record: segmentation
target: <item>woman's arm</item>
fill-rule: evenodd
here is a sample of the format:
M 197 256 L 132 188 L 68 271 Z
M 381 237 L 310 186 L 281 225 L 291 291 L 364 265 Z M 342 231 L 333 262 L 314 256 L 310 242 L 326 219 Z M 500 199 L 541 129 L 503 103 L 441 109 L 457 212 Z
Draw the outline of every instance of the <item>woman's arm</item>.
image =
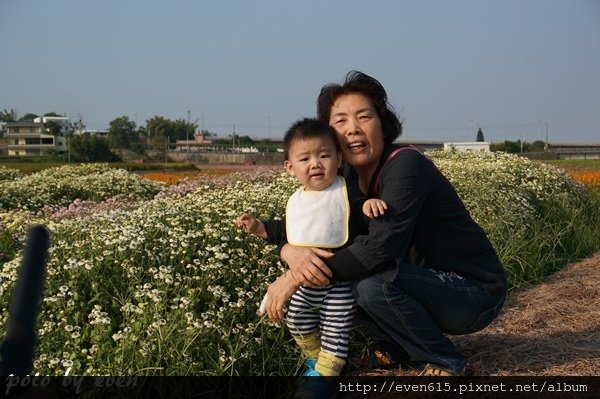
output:
M 278 245 L 280 257 L 288 266 L 295 280 L 304 285 L 311 286 L 320 286 L 329 284 L 329 277 L 331 277 L 331 272 L 327 266 L 323 259 L 330 259 L 334 255 L 328 251 L 319 248 L 301 247 L 292 245 L 287 243 L 285 220 L 268 220 L 262 221 L 266 234 L 268 242 L 274 244 Z
M 329 284 L 329 279 L 333 274 L 323 259 L 330 259 L 335 255 L 327 250 L 318 248 L 302 247 L 296 246 L 289 244 L 285 244 L 281 250 L 280 257 L 288 266 L 295 280 L 304 285 L 311 286 L 323 286 Z
M 396 262 L 397 259 L 403 259 L 408 252 L 418 217 L 430 190 L 429 178 L 431 169 L 430 161 L 421 154 L 415 151 L 401 151 L 380 170 L 381 177 L 379 197 L 389 206 L 385 214 L 369 222 L 368 234 L 357 236 L 352 245 L 336 253 L 335 257 L 326 261 L 327 265 L 332 271 L 334 280 L 347 281 L 363 277 Z
M 267 297 L 265 305 L 265 309 L 270 320 L 277 322 L 282 321 L 284 317 L 284 313 L 283 310 L 285 305 L 294 293 L 301 285 L 293 277 L 291 273 L 286 272 L 274 282 L 270 284 L 267 290 Z
M 280 248 L 287 242 L 286 231 L 285 219 L 280 220 L 265 220 L 261 221 L 264 227 L 267 241 L 271 244 L 277 244 Z

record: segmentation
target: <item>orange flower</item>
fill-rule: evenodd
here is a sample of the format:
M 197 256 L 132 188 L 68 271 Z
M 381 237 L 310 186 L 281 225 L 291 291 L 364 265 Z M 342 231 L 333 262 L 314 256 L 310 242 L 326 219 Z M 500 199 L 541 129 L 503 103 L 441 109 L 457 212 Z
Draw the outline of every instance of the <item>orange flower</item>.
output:
M 582 169 L 571 169 L 566 171 L 568 172 L 569 176 L 587 186 L 594 188 L 600 189 L 600 171 L 596 170 Z
M 142 172 L 141 175 L 143 177 L 150 180 L 162 182 L 168 185 L 171 185 L 179 183 L 182 180 L 187 177 L 192 177 L 197 175 L 199 171 L 175 171 L 171 172 L 159 171 L 151 171 L 149 172 Z

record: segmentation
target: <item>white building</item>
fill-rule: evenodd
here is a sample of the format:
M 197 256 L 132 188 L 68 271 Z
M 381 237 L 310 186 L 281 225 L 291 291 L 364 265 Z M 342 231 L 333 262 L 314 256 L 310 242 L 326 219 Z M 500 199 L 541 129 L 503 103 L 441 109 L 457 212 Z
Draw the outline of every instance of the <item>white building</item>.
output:
M 23 156 L 42 155 L 49 150 L 66 151 L 66 140 L 64 136 L 56 136 L 46 133 L 43 123 L 21 123 L 17 122 L 6 124 L 6 132 L 5 136 L 8 146 L 8 155 Z
M 445 151 L 455 151 L 459 152 L 472 151 L 479 151 L 490 152 L 490 142 L 446 142 L 442 144 Z

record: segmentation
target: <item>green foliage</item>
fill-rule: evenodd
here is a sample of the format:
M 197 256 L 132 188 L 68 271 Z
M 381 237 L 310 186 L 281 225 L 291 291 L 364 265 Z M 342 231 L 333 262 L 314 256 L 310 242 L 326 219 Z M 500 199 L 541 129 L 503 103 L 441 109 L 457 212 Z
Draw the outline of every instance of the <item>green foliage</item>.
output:
M 492 143 L 490 146 L 490 150 L 496 152 L 505 152 L 514 154 L 524 152 L 537 152 L 544 151 L 545 145 L 543 141 L 538 140 L 531 143 L 524 141 L 521 147 L 521 140 L 513 141 L 509 141 L 507 140 L 502 143 Z
M 48 121 L 44 124 L 45 132 L 47 133 L 56 136 L 61 134 L 62 132 L 62 125 L 59 123 L 55 121 Z
M 4 109 L 0 112 L 0 122 L 15 122 L 17 118 L 16 109 L 12 109 L 8 110 Z
M 238 180 L 220 184 L 203 177 L 165 189 L 153 198 L 131 206 L 131 200 L 95 199 L 110 205 L 91 213 L 74 213 L 58 218 L 13 209 L 0 214 L 0 221 L 10 235 L 19 234 L 33 221 L 46 224 L 52 234 L 45 295 L 39 320 L 39 344 L 33 372 L 45 375 L 61 375 L 70 367 L 71 374 L 230 375 L 290 375 L 298 369 L 298 356 L 285 329 L 272 326 L 255 314 L 267 286 L 282 270 L 273 247 L 236 229 L 233 220 L 244 211 L 263 219 L 282 216 L 288 196 L 298 185 L 286 174 L 253 179 L 249 174 Z M 553 167 L 502 153 L 455 153 L 433 152 L 430 156 L 443 173 L 451 180 L 473 217 L 487 232 L 504 264 L 513 287 L 534 282 L 572 261 L 587 255 L 600 247 L 600 199 Z M 115 185 L 130 191 L 109 172 L 93 173 L 85 166 L 79 171 L 57 169 L 49 176 L 21 183 L 35 188 L 28 195 L 38 197 L 59 190 L 81 176 L 90 175 L 84 184 L 97 192 Z M 0 315 L 6 315 L 6 304 L 20 260 L 19 256 L 4 264 L 0 277 Z M 74 201 L 67 206 L 76 210 L 81 204 Z M 106 192 L 104 198 L 114 194 Z
M 493 243 L 508 272 L 512 287 L 532 283 L 570 262 L 587 255 L 600 247 L 600 215 L 598 198 L 583 186 L 573 181 L 562 172 L 546 164 L 503 153 L 454 153 L 435 151 L 430 154 L 436 164 L 452 183 L 473 217 L 484 229 Z
M 52 235 L 45 295 L 40 316 L 39 343 L 34 371 L 46 375 L 62 375 L 69 366 L 72 374 L 229 375 L 286 374 L 297 367 L 297 355 L 285 329 L 272 327 L 255 313 L 268 283 L 282 272 L 273 248 L 261 240 L 247 236 L 232 223 L 238 212 L 251 211 L 261 218 L 272 218 L 280 213 L 295 183 L 287 177 L 269 182 L 239 182 L 229 187 L 204 186 L 180 199 L 168 198 L 145 202 L 135 210 L 102 212 L 89 217 L 70 218 L 51 224 Z M 5 265 L 0 292 L 0 314 L 6 314 L 3 304 L 19 259 Z
M 595 170 L 600 170 L 600 159 L 562 159 L 560 160 L 543 160 L 543 162 L 557 167 L 564 168 L 586 169 Z
M 4 229 L 0 227 L 0 263 L 8 261 L 14 258 L 20 248 L 20 244 L 14 236 Z
M 73 136 L 70 140 L 69 147 L 70 145 L 71 160 L 74 162 L 97 162 L 101 161 L 110 162 L 115 162 L 120 160 L 117 155 L 110 151 L 107 140 L 96 136 L 84 135 L 79 136 Z
M 39 117 L 39 115 L 31 113 L 28 113 L 26 114 L 17 120 L 17 122 L 22 122 L 29 123 L 33 122 L 35 118 Z
M 154 117 L 146 121 L 146 131 L 151 148 L 162 150 L 166 148 L 167 139 L 169 143 L 178 140 L 192 140 L 197 126 L 196 124 L 188 123 L 181 119 L 173 121 L 160 116 L 154 116 Z
M 115 148 L 132 149 L 139 146 L 139 136 L 137 131 L 135 122 L 129 120 L 128 116 L 123 116 L 117 118 L 110 122 L 108 136 L 108 144 L 110 148 Z
M 476 140 L 478 142 L 483 142 L 485 141 L 483 132 L 481 128 L 479 128 L 477 133 Z
M 52 168 L 68 165 L 65 159 L 61 162 L 50 162 L 48 157 L 33 157 L 22 161 L 11 156 L 8 160 L 0 159 L 0 168 L 4 167 L 5 169 L 17 170 L 25 174 L 30 174 Z M 129 171 L 167 170 L 191 170 L 196 168 L 193 163 L 155 163 L 113 162 L 106 165 L 111 168 L 120 168 Z
M 126 194 L 146 198 L 151 197 L 159 191 L 163 185 L 143 179 L 122 169 L 114 169 L 105 164 L 86 164 L 84 165 L 68 165 L 44 170 L 15 180 L 0 182 L 0 208 L 34 211 L 40 210 L 45 206 L 58 207 L 68 205 L 77 199 L 84 200 L 100 201 L 121 194 Z
M 31 113 L 28 113 L 18 119 L 17 122 L 33 122 L 35 118 L 39 117 L 39 115 Z
M 15 180 L 22 177 L 23 173 L 19 170 L 14 168 L 9 168 L 3 165 L 0 165 L 0 182 Z

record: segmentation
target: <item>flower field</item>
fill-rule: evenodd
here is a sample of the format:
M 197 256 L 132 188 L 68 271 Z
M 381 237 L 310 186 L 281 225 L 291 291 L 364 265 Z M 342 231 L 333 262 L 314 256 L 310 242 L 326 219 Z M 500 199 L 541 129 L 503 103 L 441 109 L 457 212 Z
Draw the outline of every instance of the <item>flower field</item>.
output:
M 587 186 L 591 187 L 591 188 L 596 190 L 600 190 L 600 171 L 596 170 L 581 170 L 573 169 L 567 171 L 568 175 Z
M 271 245 L 242 233 L 232 222 L 240 212 L 250 212 L 262 219 L 282 216 L 287 198 L 297 184 L 278 168 L 214 175 L 201 174 L 168 185 L 101 164 L 56 168 L 26 176 L 0 168 L 0 241 L 10 240 L 19 249 L 28 225 L 44 223 L 52 233 L 45 289 L 39 321 L 39 333 L 34 372 L 47 375 L 63 375 L 69 368 L 72 375 L 122 374 L 153 375 L 282 375 L 294 373 L 300 363 L 286 329 L 272 326 L 256 312 L 267 285 L 283 270 Z M 475 219 L 486 229 L 506 267 L 513 286 L 529 283 L 600 247 L 600 220 L 598 196 L 553 167 L 504 154 L 469 154 L 434 152 L 429 155 L 454 185 Z M 14 284 L 21 258 L 17 251 L 4 262 L 0 274 L 0 313 L 4 324 L 7 313 L 6 305 Z

